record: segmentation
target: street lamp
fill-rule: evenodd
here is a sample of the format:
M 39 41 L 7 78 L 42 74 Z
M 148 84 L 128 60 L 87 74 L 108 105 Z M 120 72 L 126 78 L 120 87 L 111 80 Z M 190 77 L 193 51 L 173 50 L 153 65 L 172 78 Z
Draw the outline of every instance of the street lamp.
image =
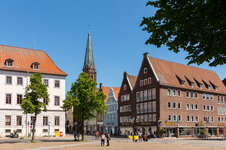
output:
M 135 124 L 138 119 L 135 119 L 134 117 L 129 120 L 132 125 L 133 131 L 133 142 L 134 142 L 135 128 Z

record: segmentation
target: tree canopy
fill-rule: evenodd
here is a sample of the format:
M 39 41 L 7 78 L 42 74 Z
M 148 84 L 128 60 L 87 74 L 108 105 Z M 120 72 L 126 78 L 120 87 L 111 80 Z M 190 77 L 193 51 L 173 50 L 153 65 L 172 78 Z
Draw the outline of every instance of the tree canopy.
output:
M 24 111 L 27 115 L 27 113 L 34 114 L 35 119 L 34 119 L 32 135 L 32 141 L 34 140 L 34 136 L 35 126 L 37 115 L 41 113 L 41 111 L 47 111 L 46 105 L 43 101 L 44 97 L 46 100 L 47 101 L 49 101 L 49 95 L 47 91 L 47 87 L 42 83 L 42 75 L 39 73 L 35 73 L 30 76 L 30 83 L 26 88 L 25 93 L 21 107 Z
M 72 83 L 70 91 L 67 92 L 66 98 L 63 102 L 63 108 L 64 110 L 73 109 L 73 114 L 74 118 L 75 118 L 82 123 L 82 140 L 84 140 L 84 133 L 83 129 L 84 123 L 85 120 L 89 120 L 95 117 L 95 112 L 97 112 L 101 114 L 105 113 L 105 109 L 107 108 L 104 101 L 105 97 L 105 96 L 103 92 L 98 90 L 96 86 L 97 86 L 97 83 L 91 79 L 89 75 L 84 72 L 82 72 L 79 76 L 79 78 L 75 81 L 77 82 Z
M 225 30 L 226 24 L 226 6 L 223 0 L 158 0 L 156 1 L 148 1 L 146 6 L 154 6 L 157 10 L 154 16 L 148 17 L 144 17 L 140 25 L 143 26 L 143 31 L 147 31 L 150 35 L 149 39 L 144 43 L 148 44 L 152 44 L 158 47 L 164 45 L 168 46 L 170 50 L 176 53 L 180 52 L 180 50 L 185 50 L 188 54 L 186 58 L 189 60 L 188 64 L 196 63 L 198 65 L 208 61 L 209 66 L 214 66 L 226 64 L 226 34 Z

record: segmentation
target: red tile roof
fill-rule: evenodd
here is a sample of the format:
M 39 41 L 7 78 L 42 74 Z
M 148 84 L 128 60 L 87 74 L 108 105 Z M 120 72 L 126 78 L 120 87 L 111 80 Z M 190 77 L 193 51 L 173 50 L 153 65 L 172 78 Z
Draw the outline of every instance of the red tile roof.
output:
M 208 70 L 190 66 L 172 62 L 164 60 L 148 57 L 156 73 L 158 78 L 159 78 L 160 84 L 164 85 L 168 85 L 187 88 L 200 90 L 207 91 L 216 92 L 213 88 L 210 82 L 212 82 L 215 86 L 219 86 L 218 87 L 217 93 L 226 93 L 226 89 L 224 85 L 221 80 L 215 72 Z M 180 84 L 176 76 L 177 76 L 186 82 L 184 86 L 180 85 Z M 196 80 L 203 84 L 202 89 L 199 88 L 195 81 Z M 188 79 L 192 82 L 194 82 L 194 87 L 192 88 L 188 83 L 187 79 Z M 208 90 L 203 82 L 203 81 L 210 85 L 210 90 Z
M 110 88 L 112 88 L 114 91 L 115 97 L 117 101 L 118 99 L 118 94 L 120 90 L 120 88 L 118 87 L 104 87 L 102 86 L 103 91 L 106 96 L 105 101 L 106 104 L 108 97 Z
M 0 45 L 0 69 L 4 70 L 19 71 L 39 72 L 45 74 L 49 74 L 58 75 L 67 76 L 67 74 L 57 67 L 55 63 L 52 60 L 47 54 L 45 51 L 39 50 L 35 50 L 24 48 L 9 46 Z M 4 62 L 8 59 L 12 59 L 13 61 L 13 66 L 11 67 L 7 67 Z M 39 64 L 39 68 L 38 70 L 34 70 L 31 66 L 34 62 L 38 62 Z

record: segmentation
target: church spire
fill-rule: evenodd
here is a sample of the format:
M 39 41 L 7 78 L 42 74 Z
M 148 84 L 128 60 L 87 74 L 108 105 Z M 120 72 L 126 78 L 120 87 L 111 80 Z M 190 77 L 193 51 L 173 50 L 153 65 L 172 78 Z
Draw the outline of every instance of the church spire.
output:
M 84 62 L 83 71 L 90 75 L 94 82 L 95 80 L 96 82 L 96 73 L 94 61 L 92 48 L 91 41 L 90 27 L 89 26 L 88 34 L 87 45 L 86 49 L 85 58 Z
M 88 68 L 92 67 L 95 68 L 93 54 L 91 42 L 91 41 L 90 26 L 89 28 L 88 35 L 87 44 L 85 56 L 85 59 L 83 68 L 88 67 Z

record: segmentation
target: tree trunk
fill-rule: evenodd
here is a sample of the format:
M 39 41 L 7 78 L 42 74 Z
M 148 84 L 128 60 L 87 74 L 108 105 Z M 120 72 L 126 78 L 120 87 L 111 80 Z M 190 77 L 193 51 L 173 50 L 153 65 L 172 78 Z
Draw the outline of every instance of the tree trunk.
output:
M 35 127 L 37 115 L 35 112 L 35 118 L 33 124 L 32 139 L 31 142 L 34 142 L 34 139 Z M 32 123 L 32 120 L 31 121 Z
M 82 127 L 81 132 L 82 130 L 82 141 L 84 141 L 84 117 L 82 117 Z

